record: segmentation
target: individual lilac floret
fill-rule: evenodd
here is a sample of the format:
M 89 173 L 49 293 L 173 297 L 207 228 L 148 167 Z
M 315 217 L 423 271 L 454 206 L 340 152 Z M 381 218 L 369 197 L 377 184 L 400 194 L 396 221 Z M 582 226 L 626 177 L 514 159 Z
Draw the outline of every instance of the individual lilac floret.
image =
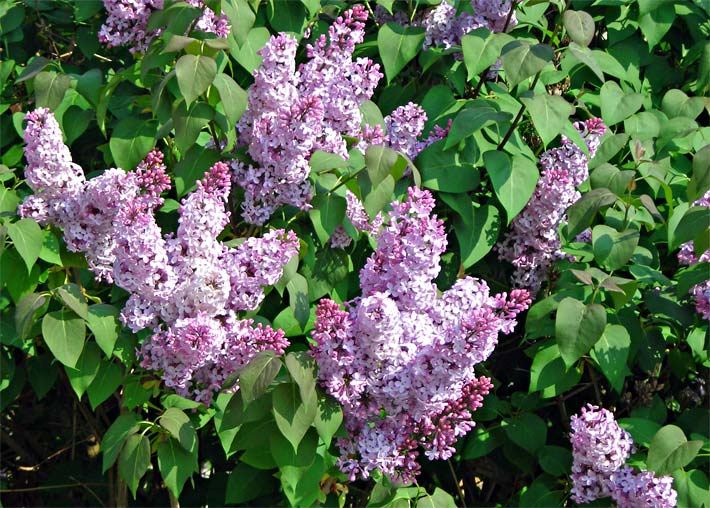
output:
M 530 305 L 530 297 L 524 289 L 492 296 L 485 281 L 468 277 L 460 280 L 440 297 L 433 282 L 440 270 L 439 260 L 447 245 L 442 223 L 432 212 L 435 204 L 430 192 L 410 187 L 405 203 L 394 202 L 386 225 L 380 227 L 376 237 L 377 247 L 360 273 L 362 296 L 346 303 L 344 310 L 332 300 L 321 300 L 316 311 L 313 354 L 319 366 L 319 383 L 343 405 L 348 437 L 339 440 L 341 469 L 352 478 L 367 478 L 376 469 L 398 482 L 410 483 L 420 470 L 417 461 L 420 446 L 429 459 L 447 459 L 453 454 L 455 441 L 474 427 L 472 414 L 492 388 L 490 379 L 475 376 L 474 366 L 488 358 L 497 342 L 499 334 L 512 332 L 518 314 Z
M 573 482 L 572 497 L 577 503 L 587 503 L 599 498 L 608 497 L 612 491 L 610 481 L 612 473 L 621 468 L 633 450 L 633 442 L 630 434 L 619 426 L 611 412 L 607 410 L 590 404 L 581 410 L 581 414 L 572 416 L 571 421 L 571 438 L 573 455 L 572 478 Z
M 695 301 L 696 310 L 705 320 L 710 320 L 710 281 L 706 281 L 692 287 L 690 291 Z M 710 249 L 705 250 L 700 256 L 696 256 L 694 241 L 683 243 L 677 255 L 678 261 L 681 265 L 691 266 L 700 262 L 706 262 L 710 261 Z M 707 191 L 704 195 L 693 203 L 693 206 L 710 207 L 710 191 Z
M 573 455 L 572 478 L 572 499 L 578 503 L 588 503 L 601 498 L 612 497 L 619 508 L 635 508 L 639 507 L 660 508 L 675 508 L 677 493 L 672 489 L 672 477 L 657 477 L 651 472 L 636 472 L 624 464 L 634 449 L 633 441 L 629 433 L 622 429 L 608 410 L 589 404 L 579 414 L 571 418 L 571 438 Z
M 135 201 L 144 201 L 147 207 L 158 207 L 162 202 L 159 195 L 170 186 L 160 151 L 154 150 L 141 162 L 136 171 L 127 173 L 121 169 L 109 169 L 87 182 L 80 167 L 73 162 L 68 147 L 63 143 L 61 130 L 53 114 L 45 108 L 40 108 L 26 115 L 27 125 L 24 134 L 27 165 L 25 171 L 26 181 L 34 193 L 19 207 L 18 212 L 22 217 L 32 217 L 42 224 L 51 224 L 63 229 L 65 242 L 70 251 L 84 253 L 89 267 L 99 280 L 112 282 L 115 242 L 116 215 Z
M 582 196 L 576 189 L 589 176 L 588 167 L 589 158 L 583 151 L 570 140 L 563 136 L 561 147 L 548 150 L 541 155 L 540 162 L 542 172 L 533 195 L 524 209 L 512 222 L 510 232 L 496 248 L 501 259 L 511 262 L 515 268 L 513 279 L 515 286 L 528 288 L 533 294 L 537 293 L 545 280 L 555 260 L 563 258 L 558 232 L 560 225 L 566 221 L 565 211 Z M 575 123 L 575 127 L 585 139 L 589 153 L 592 158 L 599 145 L 599 140 L 605 131 L 605 127 L 598 118 Z
M 611 496 L 617 504 L 617 508 L 674 508 L 677 504 L 677 492 L 672 488 L 673 478 L 669 476 L 656 477 L 652 472 L 645 471 L 635 472 L 631 467 L 625 467 L 611 475 L 613 487 Z
M 237 126 L 240 133 L 240 141 L 246 145 L 253 164 L 236 161 L 232 163 L 236 183 L 244 189 L 243 216 L 246 222 L 262 225 L 279 206 L 289 205 L 308 210 L 312 194 L 308 177 L 310 170 L 309 161 L 313 151 L 320 150 L 348 157 L 345 136 L 360 137 L 362 116 L 358 107 L 371 97 L 381 76 L 378 66 L 369 59 L 353 59 L 354 46 L 362 41 L 367 13 L 363 6 L 357 5 L 339 17 L 324 35 L 307 48 L 308 60 L 297 69 L 295 62 L 297 42 L 293 37 L 283 34 L 273 36 L 261 50 L 262 64 L 254 73 L 255 83 L 250 87 L 247 109 Z
M 160 34 L 160 30 L 149 30 L 147 26 L 150 17 L 155 11 L 163 9 L 165 0 L 104 0 L 104 6 L 108 15 L 98 34 L 99 41 L 109 47 L 128 46 L 131 53 L 142 53 L 146 51 L 151 41 Z M 204 11 L 195 24 L 195 28 L 204 32 L 211 32 L 222 38 L 227 37 L 230 29 L 227 17 L 223 14 L 218 15 L 205 5 L 202 0 L 185 0 L 189 4 Z
M 275 284 L 281 276 L 284 266 L 298 251 L 298 240 L 293 232 L 271 231 L 261 238 L 248 238 L 236 248 L 230 248 L 217 239 L 229 220 L 226 203 L 231 183 L 229 166 L 219 161 L 200 180 L 195 191 L 183 199 L 179 211 L 179 225 L 176 235 L 162 236 L 152 210 L 143 205 L 124 209 L 119 215 L 119 228 L 114 269 L 117 285 L 132 293 L 121 314 L 121 320 L 135 332 L 148 327 L 154 332 L 141 347 L 141 366 L 160 372 L 167 386 L 178 393 L 209 405 L 214 394 L 232 374 L 242 367 L 260 351 L 269 350 L 281 355 L 288 344 L 282 332 L 237 318 L 237 312 L 255 310 L 264 298 L 264 287 Z

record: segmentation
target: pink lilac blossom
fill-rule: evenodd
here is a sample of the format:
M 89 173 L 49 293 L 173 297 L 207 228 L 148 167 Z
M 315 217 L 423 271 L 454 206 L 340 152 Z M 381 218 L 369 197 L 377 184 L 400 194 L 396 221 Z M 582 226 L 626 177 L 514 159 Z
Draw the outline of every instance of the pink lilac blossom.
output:
M 295 62 L 297 40 L 285 34 L 274 35 L 260 52 L 263 60 L 261 66 L 254 73 L 255 82 L 250 88 L 247 108 L 238 125 L 241 142 L 247 145 L 253 164 L 236 161 L 232 163 L 235 182 L 244 189 L 243 216 L 247 222 L 263 224 L 278 206 L 289 205 L 308 210 L 312 192 L 308 181 L 310 156 L 317 149 L 347 157 L 346 137 L 360 137 L 362 116 L 358 107 L 371 97 L 378 82 L 382 75 L 377 64 L 366 58 L 353 59 L 354 46 L 363 41 L 367 13 L 363 6 L 357 5 L 336 19 L 327 32 L 306 48 L 308 60 L 297 69 Z
M 573 486 L 571 492 L 573 500 L 578 503 L 588 503 L 601 498 L 612 497 L 620 508 L 652 507 L 657 508 L 670 508 L 676 506 L 676 493 L 672 488 L 672 477 L 656 477 L 650 472 L 635 472 L 624 464 L 634 450 L 633 441 L 629 433 L 621 428 L 610 411 L 588 404 L 579 414 L 571 417 L 571 439 L 573 456 L 572 477 Z
M 220 388 L 228 377 L 241 368 L 260 351 L 271 350 L 281 355 L 288 343 L 281 331 L 254 324 L 252 319 L 238 319 L 237 312 L 255 310 L 264 298 L 264 287 L 276 283 L 282 274 L 283 267 L 298 250 L 298 240 L 293 232 L 271 231 L 261 238 L 248 238 L 236 248 L 230 248 L 217 239 L 229 220 L 226 202 L 229 193 L 231 176 L 227 164 L 219 162 L 214 165 L 197 184 L 197 189 L 182 201 L 179 211 L 179 224 L 176 234 L 162 236 L 151 209 L 144 206 L 127 207 L 119 215 L 119 229 L 114 270 L 117 285 L 129 291 L 131 295 L 121 315 L 121 320 L 135 332 L 148 327 L 154 332 L 141 347 L 141 367 L 161 372 L 166 385 L 178 393 L 209 405 L 216 390 Z
M 164 8 L 164 0 L 104 0 L 104 6 L 108 15 L 98 34 L 99 41 L 109 47 L 128 46 L 131 53 L 142 53 L 146 51 L 151 41 L 160 34 L 160 30 L 148 30 L 149 17 L 156 11 Z M 202 0 L 186 0 L 188 4 L 203 10 L 194 27 L 200 31 L 214 33 L 219 37 L 224 38 L 228 36 L 230 27 L 227 17 L 223 14 L 218 15 L 205 5 Z
M 495 347 L 499 333 L 509 333 L 515 325 L 517 315 L 530 305 L 530 297 L 524 289 L 492 296 L 485 281 L 466 276 L 439 297 L 432 281 L 438 274 L 440 257 L 447 245 L 442 222 L 432 213 L 435 203 L 429 192 L 410 187 L 406 202 L 393 204 L 386 223 L 376 235 L 377 247 L 360 273 L 362 296 L 345 304 L 345 310 L 331 300 L 322 300 L 317 307 L 312 353 L 319 364 L 319 383 L 343 405 L 348 438 L 339 439 L 339 467 L 352 478 L 366 478 L 376 469 L 398 482 L 411 483 L 419 471 L 417 460 L 421 447 L 429 459 L 446 459 L 453 454 L 455 441 L 472 429 L 475 424 L 472 415 L 492 388 L 489 378 L 475 376 L 474 366 L 487 358 Z
M 690 291 L 694 299 L 697 312 L 706 320 L 710 320 L 710 279 L 692 287 Z M 702 262 L 706 262 L 710 261 L 710 249 L 705 250 L 699 257 L 695 253 L 694 241 L 690 241 L 682 245 L 677 255 L 679 263 L 683 265 L 690 266 Z M 707 191 L 704 195 L 693 203 L 693 206 L 710 207 L 710 191 Z
M 509 233 L 496 248 L 500 259 L 511 262 L 515 268 L 513 276 L 514 285 L 527 288 L 534 294 L 539 290 L 555 260 L 563 258 L 558 232 L 558 228 L 566 219 L 565 210 L 582 196 L 576 189 L 588 176 L 588 163 L 589 159 L 585 153 L 569 139 L 563 136 L 561 147 L 548 150 L 541 155 L 540 162 L 542 172 L 533 195 L 523 211 L 513 220 Z M 584 122 L 575 122 L 575 127 L 583 137 L 589 151 L 589 157 L 593 157 L 599 145 L 601 137 L 606 129 L 600 119 L 593 118 Z
M 27 124 L 24 134 L 27 165 L 25 171 L 26 181 L 34 193 L 19 206 L 18 213 L 24 217 L 31 217 L 43 224 L 52 224 L 63 229 L 65 242 L 70 251 L 84 253 L 89 267 L 99 280 L 112 281 L 112 268 L 114 260 L 116 217 L 120 210 L 133 201 L 144 201 L 147 207 L 158 207 L 162 202 L 159 195 L 170 186 L 161 154 L 158 150 L 151 151 L 134 172 L 126 172 L 121 169 L 108 169 L 99 176 L 87 181 L 81 168 L 73 162 L 68 147 L 64 144 L 61 131 L 53 114 L 47 108 L 39 108 L 26 116 Z
M 348 190 L 346 193 L 346 217 L 358 232 L 363 232 L 371 234 L 375 234 L 379 229 L 383 222 L 382 214 L 378 213 L 374 219 L 370 219 L 362 203 L 355 194 Z M 345 230 L 343 226 L 338 226 L 331 237 L 330 241 L 333 248 L 346 248 L 350 245 L 352 240 Z

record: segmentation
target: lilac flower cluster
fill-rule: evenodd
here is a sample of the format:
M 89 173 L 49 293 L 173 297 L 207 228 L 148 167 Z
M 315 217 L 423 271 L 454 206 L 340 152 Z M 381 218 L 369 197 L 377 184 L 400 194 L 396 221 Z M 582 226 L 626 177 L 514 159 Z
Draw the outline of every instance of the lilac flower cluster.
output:
M 242 216 L 249 222 L 262 225 L 278 206 L 289 204 L 307 210 L 312 191 L 308 181 L 310 156 L 317 149 L 347 157 L 346 136 L 359 137 L 362 117 L 358 106 L 371 97 L 380 78 L 379 66 L 364 58 L 353 59 L 352 54 L 356 44 L 362 42 L 367 14 L 364 7 L 357 5 L 338 18 L 325 34 L 306 49 L 309 60 L 296 69 L 295 59 L 297 47 L 297 40 L 285 34 L 274 35 L 260 52 L 263 59 L 261 67 L 254 72 L 255 83 L 250 87 L 247 110 L 238 124 L 240 140 L 248 146 L 248 152 L 255 165 L 234 161 L 235 180 L 245 191 Z
M 114 273 L 117 285 L 132 293 L 121 315 L 122 322 L 135 331 L 150 327 L 154 333 L 141 347 L 141 367 L 161 371 L 166 384 L 180 394 L 208 404 L 227 378 L 241 368 L 260 351 L 269 350 L 282 354 L 288 343 L 281 331 L 254 324 L 251 319 L 238 319 L 237 312 L 255 310 L 264 298 L 263 287 L 275 284 L 281 276 L 283 267 L 298 250 L 298 241 L 294 233 L 275 229 L 261 238 L 249 238 L 236 248 L 231 248 L 216 239 L 230 219 L 225 207 L 231 183 L 228 164 L 218 162 L 207 172 L 195 191 L 183 200 L 179 212 L 179 226 L 175 235 L 162 236 L 151 209 L 143 206 L 126 207 L 117 217 L 120 228 Z
M 539 290 L 554 261 L 563 257 L 557 228 L 566 220 L 565 212 L 567 208 L 578 200 L 581 195 L 575 188 L 588 178 L 588 156 L 570 140 L 563 136 L 561 147 L 548 150 L 541 155 L 540 162 L 542 172 L 533 195 L 523 211 L 513 220 L 509 233 L 497 247 L 499 258 L 511 262 L 515 267 L 513 281 L 516 286 L 528 288 L 534 295 Z M 575 127 L 583 136 L 591 158 L 595 154 L 606 128 L 600 119 L 593 118 L 584 122 L 575 122 Z
M 435 203 L 429 192 L 410 187 L 406 202 L 394 202 L 386 224 L 377 233 L 377 248 L 360 272 L 362 296 L 346 304 L 347 311 L 331 300 L 320 301 L 316 313 L 313 354 L 319 366 L 319 383 L 343 405 L 349 438 L 339 440 L 341 454 L 339 465 L 351 478 L 368 477 L 373 470 L 379 470 L 393 479 L 406 483 L 413 481 L 419 470 L 416 460 L 421 446 L 429 459 L 445 459 L 452 455 L 456 439 L 474 428 L 472 414 L 492 387 L 489 379 L 475 376 L 474 366 L 487 358 L 495 347 L 499 333 L 510 333 L 516 324 L 516 316 L 531 304 L 527 290 L 492 295 L 485 281 L 469 277 L 460 280 L 440 297 L 433 281 L 440 269 L 440 258 L 447 244 L 442 222 L 432 212 Z
M 691 292 L 695 301 L 696 310 L 705 320 L 710 320 L 710 280 L 692 286 Z M 710 249 L 704 251 L 699 257 L 695 255 L 694 248 L 694 242 L 692 241 L 682 245 L 677 255 L 679 263 L 683 265 L 690 266 L 702 262 L 706 262 L 710 261 Z M 710 207 L 710 191 L 707 191 L 704 195 L 693 203 L 693 206 Z
M 588 503 L 601 498 L 612 497 L 620 508 L 634 508 L 642 506 L 652 508 L 670 508 L 676 506 L 676 492 L 672 488 L 672 477 L 656 477 L 650 472 L 635 472 L 632 468 L 623 466 L 635 447 L 629 433 L 621 428 L 610 411 L 588 404 L 580 413 L 571 418 L 571 439 L 573 451 L 572 482 L 572 499 L 578 503 Z
M 339 16 L 328 31 L 307 48 L 308 61 L 296 67 L 297 40 L 285 34 L 274 35 L 260 52 L 262 64 L 254 73 L 255 83 L 250 87 L 247 108 L 239 123 L 240 142 L 244 143 L 254 164 L 237 161 L 232 162 L 236 183 L 244 189 L 243 216 L 247 222 L 262 225 L 279 206 L 290 205 L 304 210 L 309 208 L 312 192 L 308 177 L 310 171 L 309 160 L 314 151 L 321 150 L 348 158 L 347 137 L 363 140 L 357 145 L 363 152 L 368 145 L 384 144 L 411 155 L 427 116 L 420 107 L 411 103 L 396 110 L 386 118 L 387 133 L 379 126 L 361 126 L 363 118 L 359 107 L 371 98 L 382 75 L 378 65 L 368 58 L 353 59 L 354 46 L 363 41 L 367 12 L 363 6 L 357 5 Z
M 90 267 L 99 278 L 112 282 L 131 294 L 120 316 L 123 323 L 135 332 L 149 327 L 154 332 L 141 347 L 142 367 L 160 371 L 166 384 L 180 394 L 208 404 L 227 378 L 261 351 L 268 350 L 281 354 L 288 344 L 282 332 L 237 317 L 238 312 L 255 310 L 264 298 L 264 287 L 275 284 L 281 276 L 283 267 L 298 251 L 299 243 L 294 233 L 274 230 L 259 238 L 248 238 L 236 248 L 231 248 L 216 239 L 230 220 L 225 207 L 231 184 L 230 168 L 221 162 L 214 165 L 197 185 L 197 189 L 181 202 L 177 233 L 164 236 L 155 219 L 154 212 L 164 202 L 159 195 L 170 187 L 161 153 L 156 150 L 149 153 L 133 173 L 112 168 L 87 182 L 80 167 L 74 164 L 54 115 L 46 109 L 39 109 L 27 115 L 28 124 L 25 132 L 26 180 L 34 192 L 18 209 L 21 214 L 62 228 L 69 250 L 85 253 Z
M 120 169 L 110 168 L 97 177 L 87 181 L 81 168 L 73 162 L 68 147 L 64 144 L 61 130 L 53 114 L 47 108 L 40 108 L 26 115 L 27 125 L 24 134 L 27 165 L 25 171 L 27 183 L 34 192 L 19 206 L 18 213 L 24 217 L 32 217 L 41 224 L 53 224 L 63 229 L 67 248 L 71 251 L 85 253 L 89 267 L 99 280 L 113 281 L 112 273 L 116 243 L 116 217 L 119 211 L 130 203 L 136 201 L 141 202 L 150 207 L 159 204 L 158 195 L 170 186 L 160 151 L 152 151 L 134 172 L 128 173 Z
M 457 14 L 457 8 L 446 0 L 444 0 L 436 6 L 428 9 L 414 19 L 410 25 L 425 28 L 425 37 L 423 48 L 438 47 L 445 49 L 460 45 L 462 37 L 473 30 L 484 27 L 493 32 L 501 32 L 514 27 L 517 23 L 514 8 L 511 14 L 512 0 L 470 0 L 474 13 L 464 12 Z M 383 7 L 378 6 L 375 12 L 379 23 L 384 23 L 392 21 L 404 26 L 409 25 L 407 17 L 402 11 L 390 15 Z
M 99 41 L 109 47 L 128 46 L 131 53 L 138 53 L 145 52 L 153 39 L 160 34 L 160 30 L 148 30 L 149 17 L 156 11 L 164 8 L 164 0 L 104 0 L 104 6 L 108 15 L 98 34 Z M 219 37 L 224 38 L 228 36 L 230 28 L 227 17 L 223 14 L 218 15 L 204 4 L 203 0 L 185 0 L 189 4 L 204 11 L 194 26 L 200 31 L 213 33 Z

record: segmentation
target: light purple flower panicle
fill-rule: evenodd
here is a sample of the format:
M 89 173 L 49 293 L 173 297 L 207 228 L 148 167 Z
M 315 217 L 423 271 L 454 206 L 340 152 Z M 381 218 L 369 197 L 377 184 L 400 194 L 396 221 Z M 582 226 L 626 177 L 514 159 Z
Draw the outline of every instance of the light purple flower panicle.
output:
M 513 279 L 515 286 L 528 288 L 534 294 L 538 292 L 555 260 L 563 258 L 558 232 L 560 225 L 566 221 L 565 211 L 582 196 L 575 188 L 588 178 L 588 156 L 570 140 L 563 136 L 561 147 L 550 149 L 543 153 L 540 159 L 542 172 L 533 195 L 524 209 L 513 221 L 509 232 L 503 240 L 496 248 L 501 259 L 511 262 L 515 268 Z M 584 138 L 591 158 L 596 153 L 600 140 L 606 129 L 600 119 L 594 118 L 583 122 L 575 122 L 575 127 Z
M 128 46 L 131 53 L 141 53 L 146 51 L 151 41 L 160 34 L 160 30 L 148 30 L 149 17 L 156 11 L 164 8 L 164 0 L 104 0 L 103 3 L 108 15 L 98 34 L 99 41 L 108 47 Z M 191 5 L 204 11 L 195 24 L 195 28 L 200 31 L 213 33 L 219 37 L 224 38 L 228 36 L 230 28 L 226 15 L 222 14 L 218 15 L 204 4 L 203 0 L 185 0 Z
M 671 508 L 676 506 L 676 493 L 672 488 L 672 477 L 656 477 L 650 472 L 637 472 L 624 465 L 634 448 L 633 441 L 629 433 L 621 428 L 610 411 L 588 404 L 579 414 L 571 417 L 571 438 L 573 458 L 572 475 L 572 499 L 578 503 L 588 503 L 601 498 L 612 497 L 620 508 L 650 507 L 655 508 Z
M 462 279 L 440 297 L 433 282 L 440 270 L 440 257 L 447 245 L 442 222 L 432 213 L 435 203 L 429 191 L 410 188 L 406 202 L 394 202 L 386 225 L 379 227 L 376 249 L 360 273 L 362 296 L 346 303 L 346 311 L 332 300 L 322 300 L 316 309 L 313 355 L 319 364 L 319 383 L 343 405 L 348 438 L 339 440 L 341 469 L 353 478 L 367 478 L 373 470 L 378 470 L 395 480 L 407 483 L 413 481 L 419 470 L 417 448 L 422 447 L 429 459 L 445 459 L 453 454 L 455 441 L 474 427 L 472 414 L 492 387 L 489 378 L 475 376 L 474 366 L 487 358 L 495 346 L 499 333 L 509 333 L 515 325 L 517 315 L 528 307 L 531 299 L 524 289 L 492 296 L 485 281 L 469 277 Z M 370 222 L 351 212 L 351 221 L 364 229 L 371 226 Z

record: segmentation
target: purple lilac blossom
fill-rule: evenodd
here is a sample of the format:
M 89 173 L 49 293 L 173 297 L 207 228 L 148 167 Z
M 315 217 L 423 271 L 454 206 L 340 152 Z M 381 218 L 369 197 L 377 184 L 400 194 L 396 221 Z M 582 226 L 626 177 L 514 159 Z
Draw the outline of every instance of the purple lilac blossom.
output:
M 104 6 L 108 15 L 98 34 L 99 41 L 108 47 L 128 46 L 131 53 L 142 53 L 146 51 L 151 41 L 160 34 L 160 30 L 149 30 L 147 27 L 150 16 L 156 11 L 164 8 L 164 0 L 104 0 Z M 223 14 L 218 15 L 209 8 L 205 6 L 203 0 L 185 0 L 189 4 L 204 11 L 195 24 L 195 28 L 204 32 L 210 32 L 222 38 L 227 37 L 230 29 L 227 17 Z
M 260 52 L 263 60 L 261 66 L 254 73 L 255 83 L 250 87 L 247 110 L 239 122 L 240 141 L 246 144 L 254 165 L 236 161 L 232 163 L 235 182 L 244 189 L 243 216 L 246 221 L 255 224 L 263 224 L 278 206 L 289 205 L 308 210 L 312 192 L 308 181 L 310 156 L 317 149 L 347 157 L 347 148 L 344 136 L 360 137 L 362 116 L 358 107 L 371 97 L 378 82 L 382 75 L 377 64 L 366 58 L 353 59 L 354 46 L 362 41 L 367 14 L 363 6 L 357 5 L 336 19 L 328 31 L 307 48 L 308 61 L 297 69 L 295 62 L 297 40 L 285 34 L 274 35 Z
M 706 320 L 710 320 L 710 280 L 692 286 L 690 292 L 694 299 L 697 312 Z M 710 249 L 705 250 L 700 256 L 696 256 L 694 242 L 690 241 L 682 245 L 677 255 L 679 263 L 683 265 L 690 266 L 702 262 L 706 262 L 710 261 Z M 704 195 L 693 203 L 693 206 L 710 207 L 710 191 L 707 191 Z
M 64 144 L 61 130 L 52 112 L 45 108 L 39 108 L 26 116 L 27 124 L 24 134 L 27 165 L 25 171 L 26 181 L 34 193 L 19 206 L 18 213 L 24 217 L 31 217 L 43 224 L 51 224 L 63 229 L 65 242 L 70 251 L 84 253 L 89 267 L 99 280 L 113 281 L 112 270 L 114 260 L 116 217 L 120 210 L 133 201 L 144 201 L 147 207 L 158 207 L 162 202 L 158 195 L 170 186 L 163 160 L 163 154 L 157 150 L 152 150 L 139 165 L 135 172 L 126 172 L 121 169 L 108 169 L 99 176 L 87 181 L 81 168 L 73 162 L 68 147 Z
M 576 189 L 588 176 L 588 156 L 570 140 L 562 136 L 562 147 L 550 149 L 543 153 L 540 159 L 542 172 L 533 195 L 524 209 L 512 222 L 510 232 L 496 248 L 500 259 L 511 262 L 515 268 L 513 279 L 515 286 L 528 288 L 533 294 L 538 292 L 555 260 L 563 258 L 558 232 L 559 226 L 566 221 L 565 211 L 582 196 Z M 575 123 L 575 127 L 584 138 L 591 158 L 595 153 L 606 128 L 600 119 L 595 118 L 582 122 Z
M 573 455 L 572 478 L 573 486 L 571 492 L 573 500 L 578 503 L 588 503 L 601 498 L 612 497 L 620 508 L 634 508 L 638 507 L 669 508 L 676 506 L 676 493 L 672 488 L 672 477 L 656 477 L 650 472 L 637 472 L 623 465 L 634 450 L 634 444 L 630 434 L 619 426 L 611 411 L 589 404 L 582 408 L 580 414 L 572 416 L 570 437 Z
M 460 280 L 440 297 L 432 281 L 438 274 L 440 257 L 447 247 L 443 224 L 432 212 L 435 203 L 430 193 L 411 187 L 404 203 L 393 202 L 387 225 L 381 226 L 376 237 L 377 247 L 360 273 L 362 296 L 345 304 L 345 310 L 331 300 L 322 300 L 317 307 L 312 353 L 319 364 L 319 383 L 343 405 L 348 436 L 338 441 L 341 453 L 338 466 L 352 478 L 366 478 L 376 469 L 398 482 L 411 483 L 419 471 L 417 460 L 420 446 L 429 459 L 446 459 L 453 454 L 455 441 L 474 427 L 472 415 L 492 387 L 489 378 L 475 376 L 474 366 L 487 358 L 495 347 L 499 333 L 509 333 L 515 325 L 517 315 L 528 307 L 530 300 L 526 290 L 492 295 L 485 281 L 469 277 Z

